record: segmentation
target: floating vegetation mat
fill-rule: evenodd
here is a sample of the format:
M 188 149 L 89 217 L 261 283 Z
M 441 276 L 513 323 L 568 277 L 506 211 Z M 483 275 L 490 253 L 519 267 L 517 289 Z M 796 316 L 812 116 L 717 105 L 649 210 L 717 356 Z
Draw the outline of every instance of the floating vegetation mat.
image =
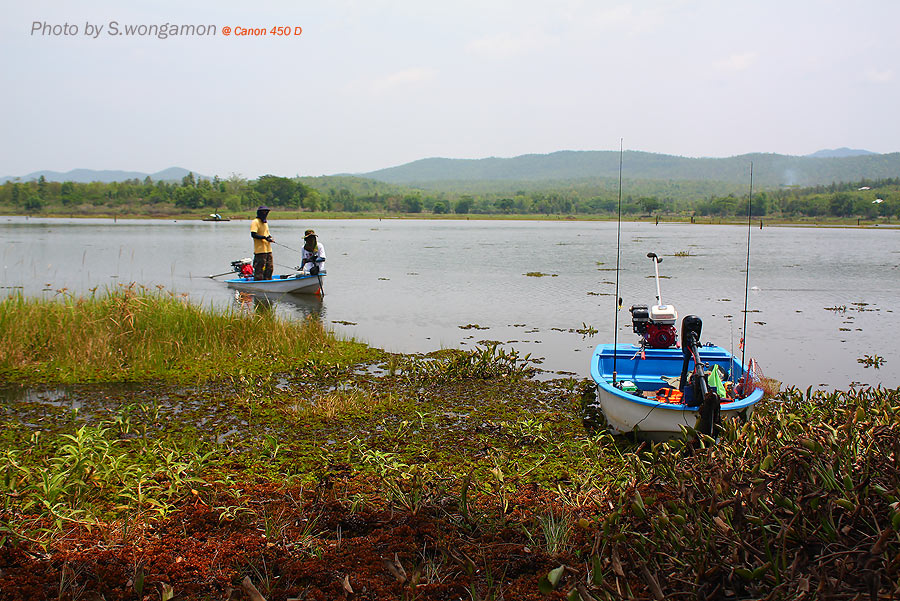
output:
M 900 391 L 877 389 L 827 393 L 790 389 L 762 403 L 748 424 L 728 423 L 722 438 L 639 445 L 582 429 L 577 411 L 580 387 L 575 379 L 538 383 L 526 378 L 515 358 L 491 350 L 475 352 L 469 360 L 446 355 L 395 363 L 392 376 L 353 371 L 222 386 L 217 403 L 240 419 L 242 431 L 223 445 L 148 405 L 130 406 L 106 420 L 86 425 L 60 407 L 39 433 L 7 413 L 3 427 L 3 508 L 0 514 L 0 599 L 251 599 L 248 586 L 266 599 L 761 599 L 884 599 L 897 594 L 900 563 Z

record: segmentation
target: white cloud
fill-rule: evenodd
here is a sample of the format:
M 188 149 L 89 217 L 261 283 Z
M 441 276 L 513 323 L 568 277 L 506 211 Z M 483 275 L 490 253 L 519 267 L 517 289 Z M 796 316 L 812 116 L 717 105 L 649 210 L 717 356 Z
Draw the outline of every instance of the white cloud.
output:
M 593 29 L 612 30 L 619 30 L 631 34 L 640 34 L 656 30 L 664 23 L 664 19 L 660 11 L 649 8 L 635 9 L 629 4 L 624 4 L 608 8 L 602 8 L 587 16 L 584 22 Z
M 416 67 L 395 72 L 385 77 L 375 80 L 372 85 L 372 91 L 380 93 L 385 92 L 399 87 L 414 86 L 433 80 L 437 73 L 436 69 Z
M 474 40 L 466 45 L 466 52 L 494 59 L 503 59 L 532 52 L 539 51 L 557 42 L 557 38 L 537 29 L 532 29 L 515 33 L 503 32 Z
M 734 54 L 714 62 L 713 67 L 720 72 L 735 73 L 745 71 L 754 65 L 758 58 L 758 54 L 754 52 L 746 52 L 739 54 Z
M 891 69 L 878 69 L 871 67 L 864 72 L 863 77 L 866 82 L 880 84 L 890 83 L 890 82 L 894 81 L 894 71 Z

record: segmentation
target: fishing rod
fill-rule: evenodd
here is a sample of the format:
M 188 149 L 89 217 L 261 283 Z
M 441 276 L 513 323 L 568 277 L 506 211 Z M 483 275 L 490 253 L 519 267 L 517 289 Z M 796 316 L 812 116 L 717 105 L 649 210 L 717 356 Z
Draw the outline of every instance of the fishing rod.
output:
M 613 386 L 615 386 L 617 377 L 617 339 L 618 327 L 617 322 L 619 306 L 622 304 L 619 298 L 619 271 L 620 249 L 621 227 L 621 209 L 622 187 L 623 144 L 623 139 L 620 137 L 620 159 L 619 170 L 618 193 L 617 243 L 616 266 L 616 285 L 615 298 L 616 306 L 614 320 L 613 370 Z
M 751 238 L 752 193 L 753 179 L 753 163 L 751 160 L 750 167 L 750 187 L 748 199 L 748 223 L 747 246 L 746 276 L 745 283 L 745 297 L 742 336 L 740 345 L 742 352 L 741 366 L 742 372 L 745 368 L 745 362 L 744 362 L 746 350 L 747 328 L 748 297 L 749 285 L 750 246 Z

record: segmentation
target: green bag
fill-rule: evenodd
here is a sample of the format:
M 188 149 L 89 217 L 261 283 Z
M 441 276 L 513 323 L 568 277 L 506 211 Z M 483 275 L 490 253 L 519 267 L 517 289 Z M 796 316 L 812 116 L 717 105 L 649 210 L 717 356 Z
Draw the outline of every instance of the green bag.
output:
M 720 398 L 726 398 L 726 389 L 723 380 L 724 375 L 721 369 L 718 365 L 714 365 L 712 370 L 708 375 L 708 383 L 710 388 L 714 389 L 717 394 Z

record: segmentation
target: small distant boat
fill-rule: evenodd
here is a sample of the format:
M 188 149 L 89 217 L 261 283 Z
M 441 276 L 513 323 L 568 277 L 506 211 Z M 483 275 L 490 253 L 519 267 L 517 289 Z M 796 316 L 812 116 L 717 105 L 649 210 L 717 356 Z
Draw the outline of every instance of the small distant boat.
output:
M 230 219 L 226 217 L 222 217 L 222 216 L 216 213 L 217 214 L 210 214 L 209 216 L 202 219 L 203 221 L 222 222 L 230 221 Z

